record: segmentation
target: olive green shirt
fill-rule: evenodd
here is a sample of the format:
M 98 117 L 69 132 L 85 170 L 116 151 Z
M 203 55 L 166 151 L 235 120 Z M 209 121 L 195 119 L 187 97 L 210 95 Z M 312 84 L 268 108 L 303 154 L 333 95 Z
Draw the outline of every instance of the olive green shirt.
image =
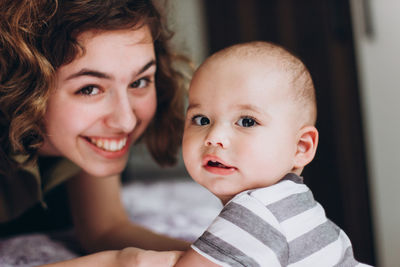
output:
M 52 158 L 39 158 L 38 163 L 22 167 L 13 175 L 9 177 L 0 176 L 0 223 L 9 221 L 19 216 L 31 207 L 40 202 L 45 209 L 46 205 L 43 198 L 45 193 L 78 173 L 80 169 L 79 167 L 67 159 L 59 157 L 54 157 Z M 23 157 L 16 157 L 15 159 L 19 162 L 23 162 Z

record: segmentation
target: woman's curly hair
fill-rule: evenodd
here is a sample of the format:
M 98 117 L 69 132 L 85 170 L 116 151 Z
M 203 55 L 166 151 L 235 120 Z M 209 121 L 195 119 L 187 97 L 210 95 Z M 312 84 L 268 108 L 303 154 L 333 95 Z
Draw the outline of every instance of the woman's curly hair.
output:
M 13 159 L 13 155 L 26 155 L 28 160 L 35 160 L 38 155 L 38 150 L 44 142 L 45 129 L 43 121 L 47 102 L 53 88 L 55 73 L 60 66 L 69 63 L 84 51 L 76 39 L 79 34 L 88 30 L 113 30 L 135 28 L 148 25 L 152 33 L 157 61 L 156 83 L 157 89 L 157 112 L 143 137 L 154 159 L 161 165 L 173 165 L 176 161 L 176 154 L 181 143 L 184 119 L 184 100 L 183 75 L 172 67 L 179 56 L 173 54 L 167 43 L 173 34 L 166 28 L 164 19 L 152 1 L 146 0 L 1 0 L 0 4 L 0 174 L 4 174 L 18 165 Z

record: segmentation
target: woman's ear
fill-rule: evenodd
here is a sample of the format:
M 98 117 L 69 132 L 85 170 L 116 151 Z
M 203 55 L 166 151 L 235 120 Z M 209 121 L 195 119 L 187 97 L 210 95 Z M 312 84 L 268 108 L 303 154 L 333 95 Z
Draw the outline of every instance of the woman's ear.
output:
M 318 143 L 318 133 L 317 129 L 313 126 L 304 126 L 299 132 L 297 142 L 297 149 L 294 161 L 294 168 L 302 168 L 312 161 L 315 155 Z

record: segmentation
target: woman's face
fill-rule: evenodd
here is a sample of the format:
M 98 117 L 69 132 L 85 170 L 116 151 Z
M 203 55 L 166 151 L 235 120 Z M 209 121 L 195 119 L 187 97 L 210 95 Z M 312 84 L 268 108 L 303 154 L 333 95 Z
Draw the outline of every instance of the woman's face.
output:
M 66 157 L 90 174 L 97 176 L 107 176 L 120 173 L 126 166 L 130 146 L 144 131 L 155 114 L 156 106 L 156 93 L 155 82 L 156 62 L 152 38 L 148 27 L 143 27 L 137 30 L 125 30 L 94 32 L 84 32 L 78 36 L 78 42 L 84 47 L 85 53 L 79 56 L 72 62 L 59 68 L 56 75 L 56 87 L 48 102 L 45 118 L 46 135 L 44 145 L 40 151 L 41 155 L 56 155 Z

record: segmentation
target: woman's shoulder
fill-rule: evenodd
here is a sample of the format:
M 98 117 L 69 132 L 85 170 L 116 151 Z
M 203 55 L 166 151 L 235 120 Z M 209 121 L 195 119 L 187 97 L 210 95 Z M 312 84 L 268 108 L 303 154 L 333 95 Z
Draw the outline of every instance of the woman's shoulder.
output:
M 45 159 L 40 158 L 36 163 L 21 164 L 15 171 L 6 175 L 0 175 L 0 222 L 4 222 L 12 220 L 34 205 L 41 202 L 45 206 L 43 195 L 48 191 L 75 175 L 79 172 L 80 168 L 65 158 L 59 158 Z M 19 163 L 25 162 L 26 157 L 18 155 L 13 157 L 16 162 Z
M 38 165 L 40 173 L 40 180 L 43 192 L 46 192 L 70 178 L 76 175 L 81 169 L 81 168 L 71 161 L 65 158 L 61 157 L 41 157 L 38 161 Z

